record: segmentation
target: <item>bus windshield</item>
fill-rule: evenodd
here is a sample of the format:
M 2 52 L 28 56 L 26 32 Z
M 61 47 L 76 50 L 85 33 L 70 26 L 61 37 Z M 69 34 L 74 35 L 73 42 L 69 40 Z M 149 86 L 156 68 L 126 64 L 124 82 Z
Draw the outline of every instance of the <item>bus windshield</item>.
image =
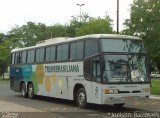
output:
M 105 68 L 103 74 L 103 78 L 104 83 L 113 82 L 143 82 L 147 82 L 149 81 L 147 76 L 146 65 L 146 57 L 143 55 L 138 55 L 135 54 L 131 55 L 104 55 L 105 64 Z
M 149 80 L 147 76 L 146 59 L 145 51 L 143 45 L 142 40 L 138 40 L 116 39 L 101 39 L 101 47 L 102 51 L 104 54 L 104 59 L 105 65 L 104 63 L 103 82 L 106 83 L 112 82 L 116 83 L 123 82 L 128 82 L 149 82 Z

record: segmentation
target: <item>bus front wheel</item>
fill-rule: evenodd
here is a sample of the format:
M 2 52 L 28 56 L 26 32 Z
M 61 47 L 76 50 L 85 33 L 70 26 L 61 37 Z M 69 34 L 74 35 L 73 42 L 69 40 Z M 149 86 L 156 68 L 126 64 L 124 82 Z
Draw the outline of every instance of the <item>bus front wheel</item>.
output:
M 22 83 L 21 86 L 21 93 L 22 97 L 25 97 L 23 98 L 27 97 L 26 87 L 25 83 Z
M 124 105 L 124 103 L 120 103 L 119 104 L 115 104 L 113 105 L 117 108 L 122 108 Z
M 77 105 L 81 108 L 86 108 L 87 104 L 87 99 L 86 92 L 84 88 L 79 88 L 81 89 L 78 89 L 77 95 L 76 100 L 77 98 Z
M 34 88 L 32 83 L 29 83 L 28 88 L 28 97 L 31 99 L 35 98 L 34 97 Z

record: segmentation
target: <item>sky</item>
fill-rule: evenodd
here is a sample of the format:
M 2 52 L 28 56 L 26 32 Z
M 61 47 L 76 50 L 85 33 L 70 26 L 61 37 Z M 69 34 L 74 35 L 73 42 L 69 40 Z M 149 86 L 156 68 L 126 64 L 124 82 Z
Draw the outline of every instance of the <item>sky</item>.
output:
M 87 13 L 92 17 L 96 17 L 101 16 L 99 17 L 104 17 L 106 14 L 110 16 L 111 19 L 113 19 L 113 28 L 116 32 L 116 22 L 117 0 L 0 0 L 0 33 L 6 33 L 16 26 L 16 25 L 21 26 L 25 24 L 29 21 L 35 22 L 38 23 L 38 22 L 46 24 L 47 26 L 56 24 L 57 23 L 63 24 L 68 23 L 73 18 L 70 16 L 76 16 L 80 14 L 80 7 L 75 4 L 85 4 L 85 5 L 81 7 L 81 12 L 83 13 Z M 133 2 L 133 0 L 119 0 L 119 8 L 120 6 L 119 13 L 119 20 L 120 18 L 119 25 L 120 31 L 124 29 L 123 25 L 122 25 L 125 19 L 129 19 L 130 15 L 130 6 Z

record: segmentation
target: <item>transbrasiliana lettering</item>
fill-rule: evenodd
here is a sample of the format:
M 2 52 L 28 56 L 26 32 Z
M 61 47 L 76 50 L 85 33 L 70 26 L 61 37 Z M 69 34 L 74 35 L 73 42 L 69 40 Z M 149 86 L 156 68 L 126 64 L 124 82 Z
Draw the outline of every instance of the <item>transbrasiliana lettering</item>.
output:
M 45 66 L 45 72 L 79 72 L 79 66 L 77 65 L 57 65 L 53 66 Z

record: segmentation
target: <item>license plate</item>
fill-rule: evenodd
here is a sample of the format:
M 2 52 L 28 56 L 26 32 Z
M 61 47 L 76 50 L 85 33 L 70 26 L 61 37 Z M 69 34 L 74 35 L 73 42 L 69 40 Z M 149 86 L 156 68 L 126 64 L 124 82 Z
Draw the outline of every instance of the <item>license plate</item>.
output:
M 133 100 L 133 97 L 132 96 L 128 96 L 124 98 L 127 100 Z

